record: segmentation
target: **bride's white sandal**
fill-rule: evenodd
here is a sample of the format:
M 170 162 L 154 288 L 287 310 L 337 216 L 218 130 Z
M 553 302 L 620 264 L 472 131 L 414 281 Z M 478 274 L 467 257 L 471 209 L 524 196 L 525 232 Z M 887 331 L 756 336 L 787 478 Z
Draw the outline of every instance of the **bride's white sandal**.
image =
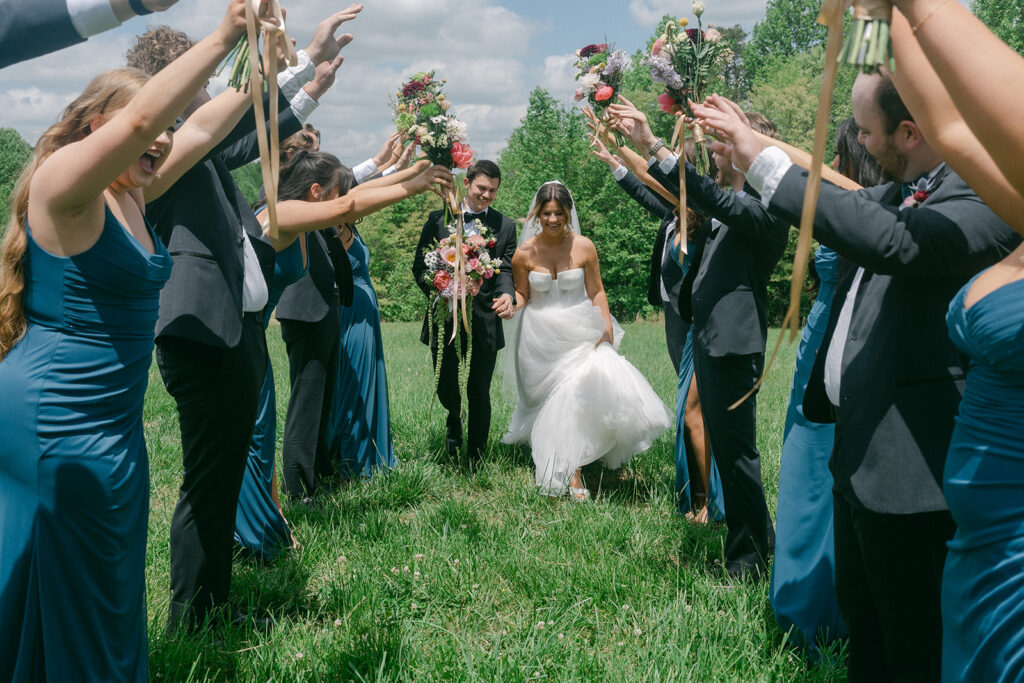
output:
M 586 488 L 569 487 L 569 495 L 572 500 L 579 502 L 584 502 L 590 499 L 590 491 Z

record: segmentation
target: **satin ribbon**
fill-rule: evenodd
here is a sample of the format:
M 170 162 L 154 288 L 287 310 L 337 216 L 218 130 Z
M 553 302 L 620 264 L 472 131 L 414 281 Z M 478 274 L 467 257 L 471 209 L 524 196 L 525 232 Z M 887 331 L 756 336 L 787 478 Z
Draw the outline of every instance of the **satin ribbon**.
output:
M 277 216 L 277 199 L 280 167 L 279 112 L 277 75 L 278 69 L 278 46 L 283 50 L 289 67 L 298 64 L 297 54 L 287 33 L 283 14 L 278 0 L 266 0 L 269 16 L 277 20 L 276 26 L 259 15 L 260 0 L 249 0 L 246 4 L 246 27 L 249 44 L 250 76 L 250 92 L 253 99 L 258 147 L 260 152 L 260 162 L 267 203 L 267 230 L 271 239 L 277 239 L 279 235 Z M 265 77 L 269 83 L 270 113 L 268 124 L 264 126 L 263 83 Z M 260 74 L 259 58 L 258 28 L 264 33 L 263 75 Z
M 469 332 L 469 324 L 466 305 L 468 278 L 467 278 L 465 257 L 462 249 L 464 234 L 464 224 L 460 198 L 457 184 L 453 184 L 453 188 L 449 190 L 446 199 L 449 210 L 455 219 L 456 224 L 455 241 L 456 259 L 454 265 L 454 271 L 457 287 L 457 296 L 451 298 L 451 310 L 453 317 L 453 330 L 449 343 L 453 342 L 458 332 L 457 318 L 461 307 L 461 316 L 464 329 Z

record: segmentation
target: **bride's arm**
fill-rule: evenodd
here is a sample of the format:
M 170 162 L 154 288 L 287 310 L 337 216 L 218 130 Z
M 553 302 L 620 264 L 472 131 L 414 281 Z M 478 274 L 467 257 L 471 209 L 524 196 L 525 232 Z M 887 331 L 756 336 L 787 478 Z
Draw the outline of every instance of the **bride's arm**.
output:
M 513 313 L 517 312 L 522 309 L 527 305 L 529 297 L 529 283 L 528 279 L 529 269 L 529 259 L 524 248 L 520 248 L 515 251 L 512 261 L 512 272 L 515 291 L 515 297 Z
M 599 261 L 596 249 L 592 241 L 585 237 L 580 236 L 576 238 L 582 241 L 583 246 L 584 260 L 583 265 L 586 291 L 588 296 L 600 311 L 605 323 L 605 332 L 595 346 L 600 346 L 604 341 L 614 345 L 614 333 L 607 299 L 600 273 Z

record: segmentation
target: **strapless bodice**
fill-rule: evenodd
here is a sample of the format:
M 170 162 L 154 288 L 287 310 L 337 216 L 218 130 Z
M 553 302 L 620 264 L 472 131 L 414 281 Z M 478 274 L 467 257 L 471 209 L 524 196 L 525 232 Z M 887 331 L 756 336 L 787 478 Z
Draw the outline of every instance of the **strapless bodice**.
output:
M 530 305 L 536 307 L 542 307 L 554 305 L 565 307 L 588 301 L 585 286 L 584 272 L 583 268 L 573 268 L 558 273 L 556 277 L 552 277 L 549 273 L 538 271 L 530 271 L 529 275 L 530 293 Z

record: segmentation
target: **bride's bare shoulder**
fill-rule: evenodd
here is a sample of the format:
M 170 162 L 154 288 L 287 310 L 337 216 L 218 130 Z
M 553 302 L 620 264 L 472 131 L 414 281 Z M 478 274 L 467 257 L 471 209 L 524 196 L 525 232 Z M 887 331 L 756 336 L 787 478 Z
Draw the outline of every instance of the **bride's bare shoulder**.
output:
M 579 255 L 585 258 L 597 257 L 597 251 L 593 242 L 587 237 L 580 234 L 573 235 L 573 242 L 572 247 L 573 251 L 577 251 Z

